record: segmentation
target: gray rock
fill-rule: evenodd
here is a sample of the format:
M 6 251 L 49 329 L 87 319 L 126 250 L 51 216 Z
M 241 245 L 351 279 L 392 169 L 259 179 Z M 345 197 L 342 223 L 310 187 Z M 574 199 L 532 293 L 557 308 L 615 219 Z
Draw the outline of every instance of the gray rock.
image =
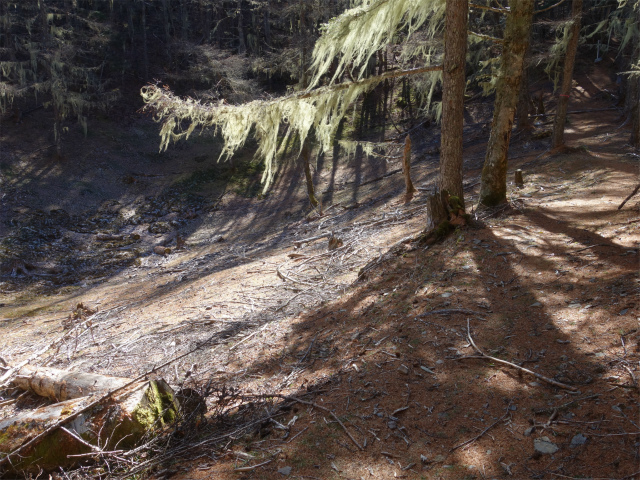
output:
M 579 446 L 583 445 L 586 443 L 587 439 L 583 434 L 579 433 L 572 438 L 570 445 L 571 448 L 575 448 Z
M 531 434 L 535 431 L 535 427 L 528 427 L 524 432 L 524 436 L 531 436 Z
M 286 476 L 290 475 L 291 471 L 292 471 L 292 467 L 286 466 L 288 467 L 283 467 L 279 469 L 278 468 L 278 473 L 279 473 Z
M 542 307 L 542 304 L 539 302 L 535 302 L 529 306 L 533 307 Z
M 546 437 L 541 437 L 534 440 L 534 449 L 538 452 L 544 454 L 551 454 L 556 453 L 560 448 L 552 442 L 551 442 L 549 438 L 545 436 Z

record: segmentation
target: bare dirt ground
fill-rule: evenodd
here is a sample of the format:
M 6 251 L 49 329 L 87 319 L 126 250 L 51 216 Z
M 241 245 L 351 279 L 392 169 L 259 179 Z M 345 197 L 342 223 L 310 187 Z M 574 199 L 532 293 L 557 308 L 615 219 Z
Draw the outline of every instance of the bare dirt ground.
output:
M 320 157 L 314 173 L 326 213 L 318 216 L 307 205 L 300 167 L 284 166 L 273 192 L 262 198 L 248 153 L 234 168 L 215 165 L 217 144 L 206 137 L 158 156 L 156 126 L 142 119 L 116 126 L 106 121 L 86 140 L 72 130 L 66 160 L 53 162 L 47 154 L 47 120 L 26 119 L 31 125 L 2 125 L 1 141 L 3 267 L 0 288 L 1 358 L 13 365 L 31 357 L 34 364 L 134 377 L 171 358 L 195 350 L 160 373 L 172 385 L 189 385 L 208 395 L 209 415 L 163 437 L 127 467 L 110 460 L 127 478 L 144 471 L 154 478 L 354 478 L 478 479 L 483 478 L 636 478 L 640 473 L 639 447 L 640 317 L 638 294 L 640 195 L 617 208 L 638 182 L 638 155 L 627 146 L 628 133 L 605 90 L 615 88 L 610 74 L 603 68 L 581 75 L 569 110 L 592 110 L 570 116 L 566 141 L 575 151 L 552 156 L 545 152 L 549 140 L 514 135 L 509 177 L 517 167 L 525 172 L 525 189 L 510 188 L 510 205 L 496 211 L 474 214 L 477 220 L 434 246 L 397 242 L 422 230 L 424 223 L 424 193 L 404 206 L 402 180 L 397 159 Z M 465 182 L 470 206 L 477 191 L 487 133 L 486 103 L 470 107 L 465 136 Z M 434 140 L 427 132 L 413 151 L 416 185 L 429 187 L 438 171 Z M 478 357 L 468 336 L 487 355 L 513 363 L 574 389 L 565 389 L 491 359 Z M 3 418 L 39 401 L 24 397 L 0 410 Z M 331 231 L 343 244 L 329 251 L 327 237 L 300 243 Z M 166 257 L 152 253 L 159 244 L 173 249 Z M 177 232 L 187 243 L 175 251 Z

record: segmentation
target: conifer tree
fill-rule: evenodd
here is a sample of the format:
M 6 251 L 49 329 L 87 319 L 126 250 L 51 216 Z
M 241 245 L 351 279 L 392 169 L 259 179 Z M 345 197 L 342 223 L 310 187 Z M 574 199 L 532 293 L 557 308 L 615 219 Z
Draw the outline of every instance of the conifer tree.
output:
M 564 145 L 564 131 L 566 122 L 567 110 L 572 88 L 573 73 L 581 26 L 582 4 L 582 0 L 572 0 L 572 16 L 569 28 L 562 78 L 562 83 L 557 104 L 551 145 L 552 149 L 558 148 Z
M 506 201 L 507 155 L 523 71 L 525 54 L 527 49 L 533 13 L 534 0 L 511 0 L 506 22 L 502 51 L 500 71 L 496 91 L 492 126 L 481 178 L 480 205 L 493 206 Z

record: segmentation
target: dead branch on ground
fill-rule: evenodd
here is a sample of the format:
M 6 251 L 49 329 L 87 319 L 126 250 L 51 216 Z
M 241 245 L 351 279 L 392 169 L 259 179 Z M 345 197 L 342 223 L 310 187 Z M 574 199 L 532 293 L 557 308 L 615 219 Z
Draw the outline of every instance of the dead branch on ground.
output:
M 554 386 L 574 392 L 578 392 L 578 389 L 572 386 L 559 382 L 530 370 L 510 362 L 491 356 L 487 355 L 478 348 L 473 339 L 470 332 L 470 328 L 469 319 L 467 319 L 467 327 L 468 339 L 470 343 L 479 355 L 466 356 L 454 359 L 456 360 L 475 359 L 481 359 L 493 361 L 497 363 L 503 364 L 532 375 L 541 380 Z

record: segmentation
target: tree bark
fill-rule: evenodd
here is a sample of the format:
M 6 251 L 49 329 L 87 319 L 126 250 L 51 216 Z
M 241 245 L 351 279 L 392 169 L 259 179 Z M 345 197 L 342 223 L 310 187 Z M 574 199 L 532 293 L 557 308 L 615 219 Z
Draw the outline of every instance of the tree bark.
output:
M 572 88 L 573 74 L 580 32 L 583 0 L 573 0 L 572 5 L 572 23 L 569 35 L 570 35 L 566 49 L 566 53 L 564 62 L 562 83 L 557 105 L 551 144 L 552 149 L 558 148 L 564 145 L 564 131 L 566 123 L 566 119 L 569 100 Z
M 632 130 L 630 140 L 631 145 L 636 149 L 640 149 L 640 78 L 635 78 L 631 77 L 628 82 L 629 88 L 629 94 L 631 97 L 631 107 L 630 111 Z
M 440 158 L 440 176 L 439 187 L 441 191 L 447 191 L 452 195 L 458 197 L 464 206 L 464 200 L 462 166 L 463 146 L 463 129 L 464 95 L 466 79 L 465 71 L 466 65 L 468 11 L 468 0 L 447 0 L 446 5 L 445 18 L 443 78 L 442 119 Z
M 237 5 L 237 18 L 238 40 L 238 54 L 243 56 L 246 52 L 246 44 L 244 36 L 244 22 L 242 6 L 242 0 L 238 0 Z
M 405 141 L 403 156 L 403 173 L 405 181 L 406 189 L 404 200 L 405 204 L 411 201 L 415 192 L 416 191 L 411 179 L 411 142 L 410 135 L 407 135 Z
M 502 60 L 496 92 L 492 128 L 487 148 L 486 156 L 481 178 L 480 205 L 489 206 L 497 205 L 506 201 L 507 155 L 523 70 L 525 54 L 529 41 L 528 33 L 531 26 L 534 4 L 534 0 L 511 0 L 509 12 L 506 23 L 503 45 Z
M 313 183 L 313 180 L 310 168 L 310 149 L 306 140 L 301 153 L 303 161 L 304 170 L 305 174 L 307 190 L 310 202 L 314 208 L 319 208 L 320 214 L 322 214 L 322 208 L 321 204 L 317 199 L 315 195 L 315 191 Z
M 640 149 L 640 77 L 630 77 L 628 81 L 629 90 L 628 94 L 631 95 L 631 106 L 630 111 L 632 130 L 630 138 L 631 145 L 636 149 Z M 640 36 L 636 28 L 636 31 L 634 42 L 635 46 L 633 52 L 633 57 L 639 66 L 640 64 Z M 640 21 L 640 5 L 636 5 L 635 11 L 636 17 L 636 27 Z

